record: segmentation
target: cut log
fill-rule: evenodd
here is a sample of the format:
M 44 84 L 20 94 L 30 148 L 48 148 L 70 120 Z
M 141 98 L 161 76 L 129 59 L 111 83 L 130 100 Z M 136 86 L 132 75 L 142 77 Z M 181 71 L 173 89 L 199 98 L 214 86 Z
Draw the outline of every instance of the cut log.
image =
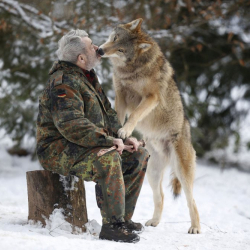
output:
M 46 225 L 45 218 L 49 219 L 49 217 L 52 213 L 55 208 L 62 208 L 64 212 L 65 220 L 71 224 L 73 231 L 76 231 L 76 227 L 80 228 L 84 233 L 86 230 L 85 225 L 88 221 L 85 194 L 85 189 L 83 180 L 74 176 L 66 177 L 49 171 L 43 170 L 38 171 L 30 171 L 26 173 L 27 180 L 28 194 L 28 201 L 29 211 L 28 220 L 40 221 L 44 226 Z

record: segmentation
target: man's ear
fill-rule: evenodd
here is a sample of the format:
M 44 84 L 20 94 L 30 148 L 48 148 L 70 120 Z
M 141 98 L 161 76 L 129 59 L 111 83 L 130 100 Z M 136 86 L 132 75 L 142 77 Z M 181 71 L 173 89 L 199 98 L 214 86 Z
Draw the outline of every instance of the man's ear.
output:
M 81 68 L 84 69 L 85 69 L 86 63 L 86 59 L 84 55 L 81 54 L 77 56 L 77 60 L 76 65 Z
M 79 54 L 77 60 L 81 63 L 85 63 L 85 57 L 84 59 L 83 55 L 80 54 L 80 56 Z
M 137 19 L 127 24 L 126 23 L 126 27 L 133 31 L 138 31 L 141 27 L 141 23 L 142 25 L 143 20 L 144 19 L 141 18 Z
M 152 43 L 147 42 L 143 42 L 139 44 L 139 48 L 140 48 L 142 52 L 146 52 L 148 50 L 152 47 Z

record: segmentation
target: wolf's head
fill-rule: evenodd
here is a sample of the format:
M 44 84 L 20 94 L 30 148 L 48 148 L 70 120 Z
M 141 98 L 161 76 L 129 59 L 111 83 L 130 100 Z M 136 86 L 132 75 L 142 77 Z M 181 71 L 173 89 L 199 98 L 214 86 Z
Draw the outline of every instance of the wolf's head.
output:
M 141 30 L 141 26 L 143 19 L 139 18 L 129 23 L 116 26 L 110 35 L 107 41 L 99 47 L 100 54 L 104 57 L 118 58 L 122 61 L 126 63 L 126 64 L 133 63 L 138 56 L 143 53 L 147 52 L 151 48 L 153 44 L 152 40 L 146 33 Z

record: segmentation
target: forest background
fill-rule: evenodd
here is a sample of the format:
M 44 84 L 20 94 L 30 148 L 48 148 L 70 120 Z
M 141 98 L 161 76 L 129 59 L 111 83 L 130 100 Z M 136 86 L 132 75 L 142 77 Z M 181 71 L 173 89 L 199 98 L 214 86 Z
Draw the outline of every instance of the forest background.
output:
M 159 44 L 163 52 L 172 65 L 176 73 L 177 83 L 184 101 L 186 114 L 191 124 L 193 143 L 199 157 L 204 157 L 210 160 L 220 162 L 222 167 L 226 164 L 232 164 L 246 170 L 250 170 L 250 163 L 235 160 L 235 156 L 243 152 L 250 157 L 250 133 L 248 129 L 250 118 L 250 2 L 245 0 L 218 0 L 214 1 L 190 0 L 118 0 L 99 1 L 93 0 L 58 0 L 52 1 L 46 0 L 40 1 L 18 0 L 0 0 L 0 127 L 5 134 L 13 140 L 13 146 L 8 153 L 21 155 L 34 154 L 35 150 L 36 119 L 38 110 L 38 99 L 48 80 L 48 72 L 56 56 L 57 42 L 60 37 L 72 29 L 85 29 L 95 44 L 100 45 L 105 41 L 112 30 L 117 24 L 129 22 L 140 17 L 144 19 L 143 27 Z M 101 65 L 96 69 L 103 87 L 111 101 L 115 99 L 112 87 L 112 67 L 108 60 L 104 59 Z

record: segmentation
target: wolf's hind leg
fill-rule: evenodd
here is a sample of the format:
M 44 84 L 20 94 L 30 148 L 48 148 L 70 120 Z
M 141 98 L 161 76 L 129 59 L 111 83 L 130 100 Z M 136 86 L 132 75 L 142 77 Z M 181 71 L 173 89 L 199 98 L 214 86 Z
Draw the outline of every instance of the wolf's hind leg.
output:
M 183 189 L 186 197 L 190 215 L 191 219 L 191 226 L 188 231 L 188 233 L 192 234 L 196 234 L 201 233 L 200 222 L 198 210 L 195 201 L 193 197 L 193 185 L 195 174 L 195 152 L 190 142 L 185 140 L 181 138 L 177 144 L 176 148 L 175 149 L 176 159 L 176 163 L 174 167 L 174 170 L 177 177 L 180 182 Z
M 153 192 L 154 206 L 154 211 L 153 218 L 147 221 L 145 225 L 148 226 L 154 226 L 154 227 L 158 225 L 161 219 L 164 201 L 164 195 L 162 187 L 162 182 L 164 174 L 165 169 L 167 164 L 165 159 L 156 152 L 149 149 L 150 155 L 152 157 L 150 157 L 147 169 L 147 174 L 148 180 Z

